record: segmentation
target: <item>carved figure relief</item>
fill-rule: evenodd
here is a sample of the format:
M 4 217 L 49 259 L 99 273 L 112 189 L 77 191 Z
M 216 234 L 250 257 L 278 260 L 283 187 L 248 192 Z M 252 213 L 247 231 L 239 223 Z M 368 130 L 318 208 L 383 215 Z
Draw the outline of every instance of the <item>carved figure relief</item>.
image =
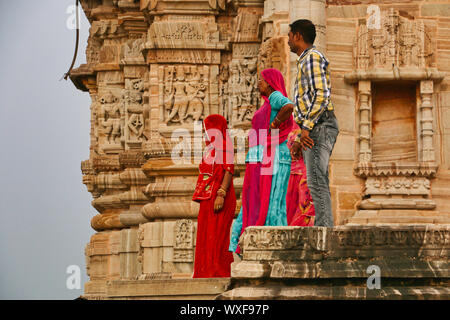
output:
M 122 129 L 121 120 L 123 114 L 120 102 L 118 97 L 114 96 L 110 91 L 108 93 L 101 95 L 99 99 L 100 107 L 101 113 L 100 111 L 99 122 L 103 128 L 103 132 L 105 135 L 107 144 L 112 145 L 120 145 L 120 141 Z
M 193 262 L 194 246 L 194 225 L 192 221 L 193 220 L 183 219 L 177 221 L 175 225 L 174 232 L 174 262 Z
M 357 36 L 356 54 L 356 66 L 358 69 L 381 68 L 392 68 L 393 65 L 400 67 L 411 67 L 424 68 L 430 66 L 432 53 L 431 40 L 422 21 L 412 20 L 400 16 L 398 12 L 391 8 L 390 10 L 382 13 L 381 29 L 369 28 L 364 24 L 360 24 Z
M 251 121 L 253 114 L 259 104 L 259 92 L 257 86 L 257 58 L 245 58 L 243 59 L 233 59 L 230 66 L 230 78 L 228 87 L 229 99 L 233 113 L 232 117 L 234 126 Z
M 134 80 L 127 79 L 125 83 L 125 87 L 123 95 L 123 101 L 125 113 L 125 141 L 128 147 L 140 147 L 141 143 L 145 137 L 143 134 L 144 130 L 143 103 L 144 84 L 142 79 L 132 79 Z
M 133 62 L 138 62 L 145 63 L 145 61 L 143 55 L 141 54 L 141 50 L 145 40 L 142 38 L 133 38 L 129 40 L 123 45 L 123 56 L 125 60 L 130 60 Z
M 169 126 L 171 125 L 189 123 L 203 119 L 207 104 L 206 99 L 208 91 L 207 69 L 197 66 L 170 66 L 165 68 L 164 73 L 163 105 L 164 109 L 164 123 Z

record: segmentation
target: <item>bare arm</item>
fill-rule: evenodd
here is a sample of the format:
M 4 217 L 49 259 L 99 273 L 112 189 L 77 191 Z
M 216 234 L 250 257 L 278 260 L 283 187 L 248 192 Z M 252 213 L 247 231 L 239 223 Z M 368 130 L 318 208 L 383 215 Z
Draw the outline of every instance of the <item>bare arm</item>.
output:
M 294 109 L 294 105 L 292 104 L 287 104 L 281 108 L 276 117 L 274 121 L 272 122 L 271 127 L 273 129 L 278 129 L 281 124 L 282 123 L 288 119 L 292 113 Z
M 221 210 L 223 208 L 224 200 L 226 194 L 231 183 L 232 179 L 233 176 L 231 172 L 225 170 L 225 174 L 215 200 L 214 205 L 214 211 L 217 212 Z M 224 193 L 219 190 L 224 190 L 225 194 L 222 194 Z

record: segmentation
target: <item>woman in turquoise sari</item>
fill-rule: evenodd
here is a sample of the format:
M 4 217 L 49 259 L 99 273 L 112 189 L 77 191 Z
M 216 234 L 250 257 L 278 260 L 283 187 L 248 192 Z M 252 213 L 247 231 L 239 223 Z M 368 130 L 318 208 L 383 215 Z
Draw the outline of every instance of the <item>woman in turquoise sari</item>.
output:
M 233 224 L 230 242 L 229 251 L 240 253 L 240 248 L 238 244 L 239 238 L 247 226 L 287 226 L 286 203 L 286 197 L 291 167 L 291 158 L 289 149 L 287 145 L 287 138 L 293 127 L 293 121 L 292 112 L 294 107 L 292 103 L 287 97 L 283 75 L 277 69 L 266 69 L 261 72 L 259 83 L 259 89 L 265 102 L 263 106 L 256 111 L 252 119 L 252 129 L 249 134 L 249 151 L 246 158 L 246 169 L 242 194 L 242 204 L 239 215 Z

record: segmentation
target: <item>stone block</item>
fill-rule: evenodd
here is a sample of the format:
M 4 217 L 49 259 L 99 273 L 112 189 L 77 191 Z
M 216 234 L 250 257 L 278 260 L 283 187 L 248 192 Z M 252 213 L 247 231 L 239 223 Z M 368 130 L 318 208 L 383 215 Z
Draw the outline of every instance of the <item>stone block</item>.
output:
M 365 18 L 367 15 L 367 5 L 349 5 L 345 6 L 337 5 L 329 5 L 327 8 L 327 17 L 330 18 L 346 18 L 346 19 L 350 18 L 354 19 L 355 18 Z
M 427 16 L 444 17 L 450 17 L 450 4 L 442 3 L 426 3 L 421 6 L 421 15 L 427 17 Z
M 357 202 L 361 200 L 361 193 L 359 192 L 348 192 L 342 191 L 344 192 L 338 192 L 338 202 L 339 202 L 338 206 L 340 210 L 355 210 Z
M 339 128 L 340 132 L 351 133 L 356 133 L 355 122 L 355 101 L 353 97 L 348 96 L 336 95 L 332 95 L 332 101 L 335 108 L 335 114 L 338 121 Z
M 331 160 L 354 160 L 356 159 L 355 154 L 355 144 L 356 140 L 355 136 L 348 134 L 344 133 L 340 133 L 337 138 L 337 140 L 332 153 Z

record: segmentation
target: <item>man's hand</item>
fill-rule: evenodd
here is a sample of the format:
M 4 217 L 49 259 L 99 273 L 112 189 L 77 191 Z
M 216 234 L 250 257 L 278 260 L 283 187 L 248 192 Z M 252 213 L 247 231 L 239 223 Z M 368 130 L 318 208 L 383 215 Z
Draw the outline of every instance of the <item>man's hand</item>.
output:
M 311 148 L 314 146 L 314 142 L 309 136 L 309 131 L 305 129 L 302 129 L 301 132 L 300 142 L 301 146 L 304 150 L 307 150 L 307 148 Z
M 221 210 L 224 204 L 224 198 L 221 196 L 217 195 L 217 196 L 214 203 L 214 211 L 217 212 Z

